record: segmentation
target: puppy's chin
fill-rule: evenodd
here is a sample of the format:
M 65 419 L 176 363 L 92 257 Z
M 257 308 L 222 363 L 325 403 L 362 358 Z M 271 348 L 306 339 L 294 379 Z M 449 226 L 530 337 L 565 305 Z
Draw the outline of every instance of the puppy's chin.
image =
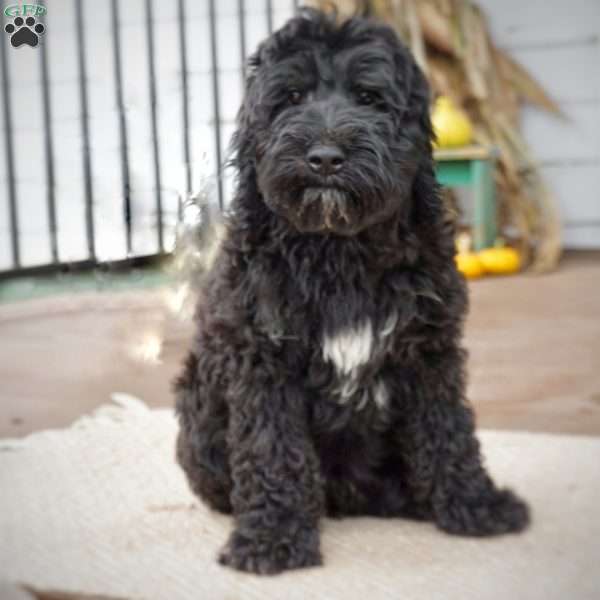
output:
M 373 205 L 370 211 L 366 206 L 361 206 L 351 194 L 342 188 L 332 187 L 308 186 L 295 193 L 288 189 L 285 194 L 267 194 L 263 196 L 268 207 L 274 212 L 284 218 L 300 233 L 313 234 L 331 234 L 348 237 L 356 235 L 373 225 L 389 219 L 390 215 L 383 202 Z
M 334 233 L 340 235 L 352 235 L 360 230 L 359 224 L 356 219 L 357 215 L 353 214 L 350 195 L 340 188 L 328 187 L 306 187 L 301 194 L 301 199 L 294 214 L 289 215 L 292 222 L 298 230 L 304 233 Z

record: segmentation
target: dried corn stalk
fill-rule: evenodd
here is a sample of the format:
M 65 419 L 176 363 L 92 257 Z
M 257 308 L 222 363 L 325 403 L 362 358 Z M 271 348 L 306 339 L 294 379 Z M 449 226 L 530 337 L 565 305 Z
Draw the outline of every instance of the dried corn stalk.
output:
M 559 107 L 524 69 L 493 43 L 483 14 L 474 0 L 332 0 L 313 0 L 315 4 L 326 10 L 335 5 L 341 18 L 360 13 L 379 17 L 393 26 L 411 49 L 417 61 L 427 75 L 436 94 L 448 95 L 468 113 L 474 125 L 476 142 L 496 147 L 499 152 L 496 175 L 499 204 L 500 227 L 519 248 L 533 272 L 547 271 L 556 266 L 561 252 L 560 222 L 554 198 L 544 184 L 538 167 L 520 131 L 519 123 L 521 103 L 527 101 L 558 116 L 562 116 Z

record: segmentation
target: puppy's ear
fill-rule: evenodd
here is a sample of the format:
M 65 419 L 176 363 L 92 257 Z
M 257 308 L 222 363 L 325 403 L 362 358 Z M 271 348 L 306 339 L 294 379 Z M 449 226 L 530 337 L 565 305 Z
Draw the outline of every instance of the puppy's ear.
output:
M 264 43 L 262 43 L 254 54 L 249 57 L 247 63 L 243 100 L 236 118 L 237 127 L 232 138 L 232 157 L 231 161 L 232 165 L 240 170 L 253 163 L 256 149 L 255 125 L 260 108 L 259 93 L 257 82 L 257 75 L 263 61 Z
M 423 73 L 415 61 L 411 59 L 410 63 L 409 86 L 408 115 L 410 122 L 414 123 L 418 126 L 419 134 L 419 140 L 423 145 L 423 149 L 428 157 L 431 157 L 432 151 L 432 143 L 434 136 L 430 115 L 430 102 L 431 96 L 430 87 Z
M 436 178 L 432 144 L 434 136 L 430 115 L 430 100 L 431 96 L 430 87 L 423 73 L 416 63 L 411 60 L 411 67 L 408 112 L 408 122 L 413 124 L 417 132 L 417 142 L 420 147 L 420 163 L 417 169 L 413 186 L 413 218 L 416 224 L 437 230 L 437 235 L 440 244 L 444 244 L 450 248 L 449 255 L 453 256 L 453 226 L 448 227 L 447 213 L 442 199 L 441 190 Z

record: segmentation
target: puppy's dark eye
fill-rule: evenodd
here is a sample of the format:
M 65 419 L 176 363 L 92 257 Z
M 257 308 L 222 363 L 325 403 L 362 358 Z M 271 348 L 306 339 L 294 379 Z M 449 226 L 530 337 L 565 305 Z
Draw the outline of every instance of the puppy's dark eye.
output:
M 357 102 L 361 105 L 366 105 L 364 106 L 372 105 L 376 102 L 378 98 L 376 93 L 365 90 L 359 90 L 357 93 Z
M 300 91 L 296 90 L 290 90 L 288 93 L 288 99 L 291 104 L 295 104 L 295 105 L 299 104 L 302 100 L 303 99 L 303 95 Z

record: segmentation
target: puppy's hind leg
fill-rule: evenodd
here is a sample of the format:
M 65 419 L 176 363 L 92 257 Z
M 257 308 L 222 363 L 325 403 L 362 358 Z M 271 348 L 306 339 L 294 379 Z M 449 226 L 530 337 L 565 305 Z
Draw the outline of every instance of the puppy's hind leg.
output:
M 226 438 L 228 423 L 228 413 L 226 404 L 214 391 L 210 391 L 198 378 L 198 361 L 194 354 L 190 352 L 183 373 L 175 383 L 176 405 L 180 426 L 176 448 L 177 459 L 186 474 L 192 491 L 214 509 L 226 513 L 231 513 L 230 495 L 232 487 Z
M 398 432 L 397 443 L 403 450 L 408 471 L 407 481 L 414 499 L 424 503 L 430 508 L 433 520 L 440 529 L 453 534 L 475 536 L 494 535 L 522 531 L 529 522 L 528 506 L 509 489 L 498 489 L 484 468 L 478 441 L 475 435 L 473 412 L 464 400 L 463 352 L 455 348 L 430 357 L 430 365 L 434 366 L 418 381 L 413 404 L 407 412 L 407 423 Z

